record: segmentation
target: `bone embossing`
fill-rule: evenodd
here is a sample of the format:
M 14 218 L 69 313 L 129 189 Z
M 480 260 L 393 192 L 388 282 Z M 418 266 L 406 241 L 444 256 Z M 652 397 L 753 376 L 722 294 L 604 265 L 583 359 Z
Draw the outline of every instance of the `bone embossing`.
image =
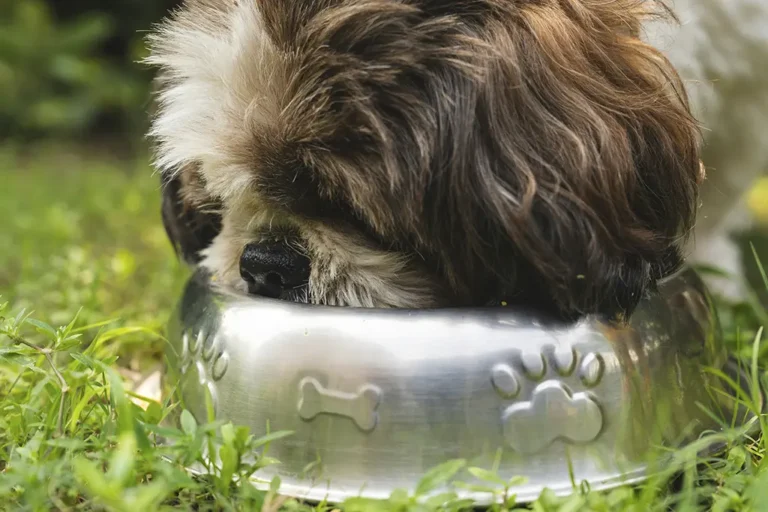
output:
M 324 388 L 315 378 L 305 377 L 299 384 L 300 397 L 298 404 L 298 412 L 301 418 L 307 421 L 311 421 L 320 414 L 338 415 L 352 419 L 359 428 L 366 432 L 370 432 L 376 427 L 378 419 L 377 410 L 381 400 L 382 393 L 378 387 L 368 384 L 364 385 L 358 389 L 357 393 L 350 393 Z

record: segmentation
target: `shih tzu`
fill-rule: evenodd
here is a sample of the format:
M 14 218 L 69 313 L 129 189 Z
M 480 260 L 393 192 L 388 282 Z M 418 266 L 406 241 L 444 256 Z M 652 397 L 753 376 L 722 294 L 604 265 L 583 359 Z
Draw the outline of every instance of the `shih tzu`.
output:
M 207 269 L 219 282 L 258 295 L 328 305 L 410 308 L 520 304 L 575 318 L 582 314 L 626 315 L 660 278 L 678 269 L 686 239 L 695 224 L 701 178 L 699 131 L 678 72 L 662 52 L 642 38 L 644 24 L 670 14 L 662 4 L 645 0 L 189 0 L 152 34 L 150 63 L 158 67 L 158 109 L 151 134 L 157 142 L 157 164 L 163 175 L 163 217 L 170 237 L 186 260 Z

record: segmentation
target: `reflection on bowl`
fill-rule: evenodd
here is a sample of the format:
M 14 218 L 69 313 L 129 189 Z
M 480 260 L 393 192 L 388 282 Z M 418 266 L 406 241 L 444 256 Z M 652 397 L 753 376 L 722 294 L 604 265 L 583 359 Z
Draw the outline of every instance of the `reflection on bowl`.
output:
M 396 489 L 412 490 L 427 470 L 450 459 L 463 458 L 473 465 L 488 468 L 501 449 L 498 474 L 503 478 L 527 477 L 527 484 L 515 488 L 519 500 L 535 499 L 545 487 L 559 494 L 572 492 L 572 481 L 586 480 L 594 490 L 642 479 L 654 445 L 679 446 L 707 431 L 722 428 L 714 417 L 730 418 L 737 406 L 732 389 L 705 368 L 721 369 L 743 384 L 748 382 L 724 350 L 717 318 L 703 284 L 691 269 L 661 283 L 659 294 L 645 299 L 627 325 L 611 325 L 592 317 L 569 325 L 513 309 L 379 310 L 318 306 L 245 296 L 215 287 L 201 273 L 190 280 L 171 325 L 167 381 L 178 385 L 186 406 L 200 421 L 205 419 L 208 392 L 217 418 L 248 426 L 257 437 L 267 430 L 292 430 L 294 434 L 270 447 L 270 455 L 282 462 L 256 475 L 267 482 L 276 474 L 282 479 L 281 493 L 311 500 L 339 501 L 354 495 L 385 499 Z M 465 490 L 458 493 L 484 504 L 491 496 Z

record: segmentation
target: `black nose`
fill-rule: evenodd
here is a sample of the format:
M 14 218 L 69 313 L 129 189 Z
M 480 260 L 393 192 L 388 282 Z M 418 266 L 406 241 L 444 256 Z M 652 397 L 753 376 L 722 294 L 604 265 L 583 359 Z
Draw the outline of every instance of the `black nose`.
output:
M 274 298 L 280 298 L 284 292 L 304 286 L 308 283 L 310 268 L 310 263 L 307 257 L 284 243 L 252 243 L 245 246 L 240 261 L 240 270 L 241 276 L 248 284 L 249 293 Z

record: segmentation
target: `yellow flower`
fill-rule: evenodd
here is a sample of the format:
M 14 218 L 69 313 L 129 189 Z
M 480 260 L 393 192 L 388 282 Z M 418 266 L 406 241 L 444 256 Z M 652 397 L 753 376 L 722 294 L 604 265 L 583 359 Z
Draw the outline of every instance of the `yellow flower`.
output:
M 755 187 L 749 192 L 747 199 L 749 208 L 759 223 L 768 224 L 768 177 L 764 177 L 758 181 Z

